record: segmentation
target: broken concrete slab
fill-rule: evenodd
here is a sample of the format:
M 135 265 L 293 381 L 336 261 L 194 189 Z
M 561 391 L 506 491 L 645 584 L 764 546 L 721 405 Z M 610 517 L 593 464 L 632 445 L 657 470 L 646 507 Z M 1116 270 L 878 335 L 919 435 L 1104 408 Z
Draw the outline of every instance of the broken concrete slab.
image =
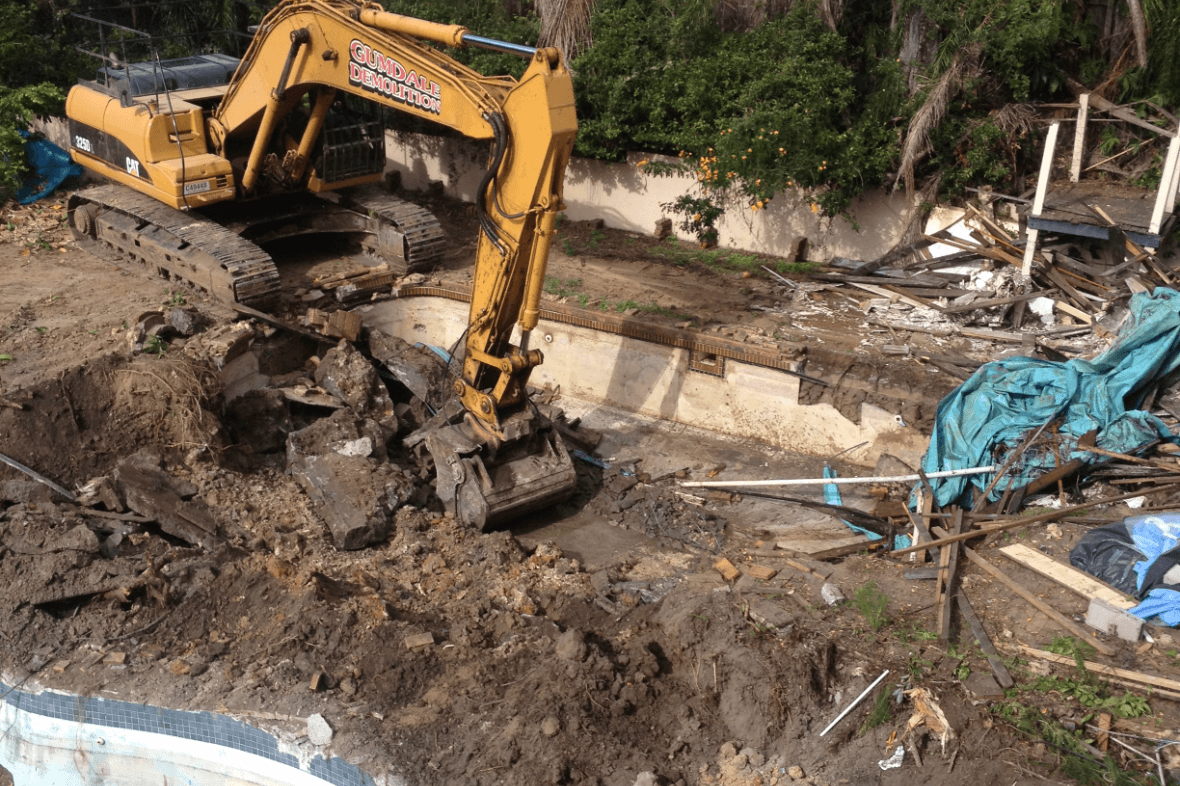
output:
M 164 531 L 191 544 L 211 550 L 223 542 L 217 522 L 211 510 L 201 501 L 190 499 L 195 492 L 195 487 L 171 478 L 166 472 L 138 454 L 120 462 L 115 471 L 115 477 L 131 510 L 157 522 Z
M 315 372 L 314 381 L 325 390 L 343 401 L 359 416 L 373 419 L 393 431 L 397 431 L 397 421 L 392 402 L 372 363 L 362 355 L 348 341 L 341 341 L 337 346 L 325 353 Z
M 392 467 L 362 456 L 347 456 L 334 451 L 323 455 L 306 457 L 295 474 L 307 493 L 317 504 L 317 510 L 329 528 L 335 547 L 341 550 L 357 550 L 385 540 L 391 530 L 391 512 L 413 494 L 414 482 L 403 477 Z
M 450 383 L 450 375 L 442 357 L 426 347 L 412 345 L 404 340 L 373 328 L 369 336 L 369 348 L 371 355 L 414 395 L 437 411 L 443 402 L 453 394 Z
M 391 515 L 417 491 L 416 480 L 403 470 L 384 461 L 386 434 L 380 425 L 370 420 L 358 420 L 350 410 L 342 409 L 288 436 L 287 447 L 288 471 L 297 477 L 304 489 L 317 505 L 317 510 L 331 531 L 335 547 L 344 550 L 359 549 L 384 540 L 391 530 Z
M 309 456 L 318 456 L 333 452 L 341 452 L 348 455 L 358 455 L 355 447 L 360 439 L 368 439 L 370 451 L 364 455 L 380 461 L 384 460 L 389 433 L 375 421 L 358 419 L 351 410 L 341 409 L 303 429 L 289 433 L 286 440 L 288 469 L 295 472 Z
M 333 738 L 334 733 L 331 727 L 321 714 L 317 713 L 308 717 L 307 726 L 308 738 L 311 743 L 318 746 L 324 746 L 330 744 Z

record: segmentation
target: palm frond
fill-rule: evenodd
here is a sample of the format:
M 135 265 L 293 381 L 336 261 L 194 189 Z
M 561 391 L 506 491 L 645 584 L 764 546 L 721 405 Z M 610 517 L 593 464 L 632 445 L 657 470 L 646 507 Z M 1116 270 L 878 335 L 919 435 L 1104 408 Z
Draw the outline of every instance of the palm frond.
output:
M 904 143 L 900 167 L 894 184 L 895 191 L 904 177 L 908 194 L 912 194 L 914 187 L 914 167 L 929 151 L 929 137 L 945 117 L 951 100 L 961 87 L 967 74 L 977 70 L 981 47 L 978 43 L 957 52 L 949 66 L 932 86 L 926 100 L 911 119 Z
M 536 8 L 541 21 L 540 46 L 559 48 L 567 64 L 592 43 L 590 19 L 595 0 L 538 0 Z

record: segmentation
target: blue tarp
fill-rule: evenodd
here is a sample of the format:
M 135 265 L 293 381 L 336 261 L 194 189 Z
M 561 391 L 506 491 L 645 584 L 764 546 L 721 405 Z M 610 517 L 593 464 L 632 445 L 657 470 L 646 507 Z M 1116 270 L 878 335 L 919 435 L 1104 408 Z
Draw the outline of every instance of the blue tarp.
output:
M 1062 363 L 1019 357 L 987 363 L 939 404 L 930 444 L 921 466 L 927 472 L 1003 463 L 1007 454 L 1019 447 L 1030 433 L 1056 418 L 1061 463 L 1077 458 L 1089 463 L 1107 460 L 1100 456 L 1075 449 L 1080 436 L 1096 430 L 1095 446 L 1125 454 L 1158 438 L 1175 439 L 1159 418 L 1137 409 L 1151 383 L 1169 376 L 1180 364 L 1180 292 L 1159 287 L 1152 293 L 1135 293 L 1130 302 L 1130 314 L 1114 345 L 1093 361 L 1075 359 Z M 1018 458 L 989 495 L 996 501 L 1008 486 L 1020 488 L 1058 465 L 1052 448 L 1034 447 Z M 982 492 L 995 476 L 989 474 L 958 478 L 931 479 L 938 505 L 969 505 L 971 484 Z
M 16 194 L 20 204 L 30 204 L 48 195 L 69 177 L 80 177 L 83 169 L 71 161 L 68 153 L 45 139 L 28 139 L 29 133 L 21 131 L 21 135 L 26 138 L 25 152 L 33 170 Z
M 834 483 L 824 483 L 823 488 L 824 500 L 826 504 L 839 506 L 843 505 L 838 485 Z M 866 535 L 871 542 L 883 539 L 882 535 L 852 523 L 846 520 L 841 520 L 845 525 L 855 531 Z M 905 549 L 911 545 L 910 537 L 906 535 L 894 535 L 893 549 Z M 836 472 L 826 463 L 823 470 L 823 478 L 836 478 Z

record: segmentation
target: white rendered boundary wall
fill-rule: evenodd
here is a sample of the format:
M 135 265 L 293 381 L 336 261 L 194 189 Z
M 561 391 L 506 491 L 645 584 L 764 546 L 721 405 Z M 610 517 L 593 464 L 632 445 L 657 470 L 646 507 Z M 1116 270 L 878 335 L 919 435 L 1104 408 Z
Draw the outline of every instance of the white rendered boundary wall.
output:
M 859 231 L 845 218 L 828 219 L 812 212 L 808 204 L 793 194 L 778 194 L 764 210 L 753 211 L 740 206 L 730 210 L 719 222 L 719 246 L 778 256 L 788 256 L 795 239 L 805 236 L 809 245 L 808 259 L 822 262 L 836 256 L 872 261 L 894 247 L 909 215 L 903 191 L 889 195 L 882 190 L 870 190 L 854 202 L 850 211 L 859 226 Z M 677 236 L 685 235 L 676 226 L 678 219 L 660 207 L 693 190 L 697 183 L 694 175 L 654 177 L 636 165 L 646 156 L 633 152 L 625 162 L 612 163 L 580 158 L 572 159 L 565 177 L 566 215 L 572 220 L 602 219 L 608 227 L 651 235 L 659 218 L 672 217 Z M 487 164 L 487 145 L 468 140 L 389 131 L 386 136 L 387 170 L 399 172 L 403 188 L 425 191 L 432 182 L 442 182 L 447 195 L 473 203 L 479 181 Z M 653 160 L 673 160 L 658 156 L 647 156 Z

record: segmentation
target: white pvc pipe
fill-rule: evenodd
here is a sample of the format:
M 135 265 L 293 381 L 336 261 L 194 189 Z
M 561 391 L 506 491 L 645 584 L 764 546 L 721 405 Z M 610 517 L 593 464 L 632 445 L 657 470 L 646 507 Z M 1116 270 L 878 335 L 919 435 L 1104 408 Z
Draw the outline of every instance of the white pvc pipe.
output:
M 921 480 L 921 476 L 917 474 L 898 476 L 852 477 L 843 477 L 808 479 L 749 480 L 741 481 L 712 481 L 680 482 L 681 487 L 726 487 L 790 486 L 839 484 L 851 484 L 905 482 Z M 990 473 L 998 470 L 995 465 L 925 473 L 927 478 L 941 478 Z
M 829 731 L 853 709 L 891 672 L 887 669 L 871 684 L 838 716 L 818 735 L 822 737 Z

